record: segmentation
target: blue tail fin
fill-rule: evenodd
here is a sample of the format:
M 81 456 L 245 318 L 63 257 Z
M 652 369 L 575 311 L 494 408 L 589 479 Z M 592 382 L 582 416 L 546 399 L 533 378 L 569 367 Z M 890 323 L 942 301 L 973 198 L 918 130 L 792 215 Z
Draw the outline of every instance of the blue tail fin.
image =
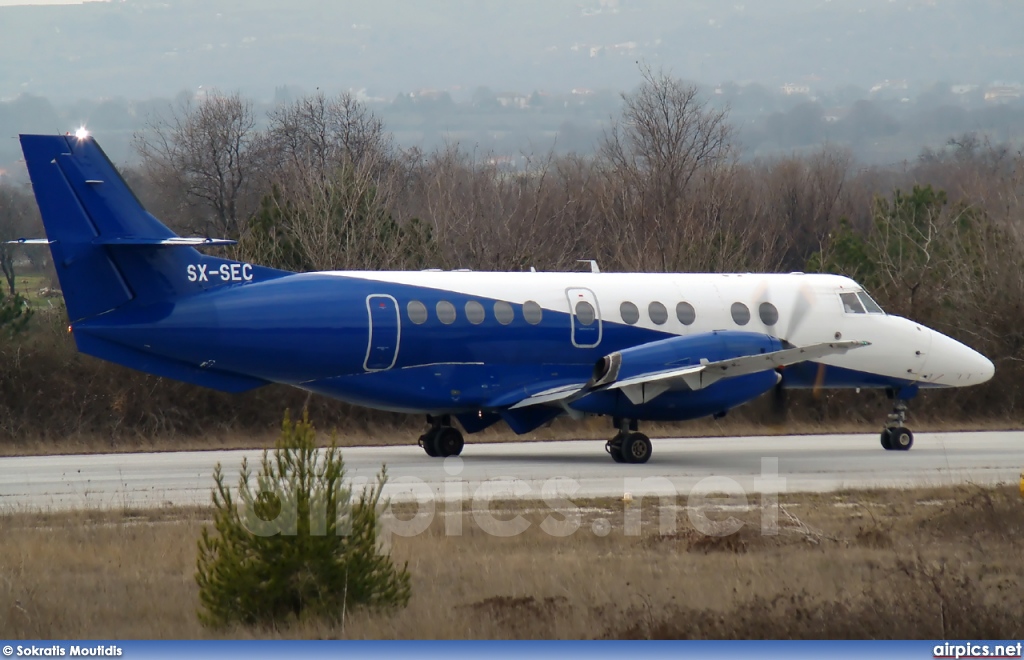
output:
M 202 243 L 221 244 L 230 242 L 182 239 L 145 210 L 97 143 L 90 137 L 21 135 L 21 143 L 70 319 L 73 323 L 118 308 L 132 301 L 143 304 L 160 302 L 228 283 L 271 279 L 288 273 L 203 255 L 190 245 Z M 206 275 L 217 272 L 227 276 L 213 278 Z

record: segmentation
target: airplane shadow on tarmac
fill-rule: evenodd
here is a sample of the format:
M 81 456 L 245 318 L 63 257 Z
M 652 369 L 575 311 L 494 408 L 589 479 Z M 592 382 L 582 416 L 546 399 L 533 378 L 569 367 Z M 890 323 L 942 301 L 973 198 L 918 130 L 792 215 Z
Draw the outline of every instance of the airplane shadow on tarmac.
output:
M 613 469 L 631 470 L 639 468 L 663 468 L 667 466 L 677 466 L 688 470 L 705 468 L 706 469 L 752 470 L 759 473 L 762 455 L 747 454 L 740 456 L 735 455 L 715 454 L 707 452 L 655 452 L 647 464 L 615 464 L 609 455 L 603 451 L 585 454 L 569 453 L 520 453 L 472 455 L 472 447 L 468 446 L 461 457 L 467 467 L 489 462 L 500 463 L 525 463 L 538 466 L 550 466 L 599 465 L 608 466 L 610 476 L 614 476 Z M 763 457 L 773 457 L 771 451 L 765 451 Z

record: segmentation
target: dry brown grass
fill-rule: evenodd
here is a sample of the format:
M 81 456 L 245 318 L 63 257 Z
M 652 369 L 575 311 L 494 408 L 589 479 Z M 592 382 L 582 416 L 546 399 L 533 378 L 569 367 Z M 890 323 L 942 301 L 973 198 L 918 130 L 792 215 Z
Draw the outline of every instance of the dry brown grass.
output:
M 286 621 L 277 629 L 209 631 L 198 625 L 196 588 L 193 578 L 196 540 L 209 511 L 176 509 L 58 514 L 9 513 L 0 518 L 0 638 L 352 637 L 357 638 L 911 637 L 1018 638 L 1024 635 L 1020 614 L 1024 609 L 1024 502 L 1015 488 L 967 488 L 785 495 L 778 536 L 764 536 L 749 525 L 732 537 L 709 537 L 696 533 L 685 509 L 678 511 L 678 527 L 671 536 L 658 534 L 656 499 L 628 506 L 642 506 L 644 526 L 640 537 L 624 537 L 622 502 L 577 502 L 583 512 L 582 527 L 568 538 L 548 537 L 537 525 L 551 513 L 543 504 L 499 504 L 492 507 L 500 518 L 520 513 L 533 523 L 526 533 L 505 539 L 487 535 L 466 511 L 461 537 L 446 536 L 440 516 L 426 534 L 394 540 L 394 556 L 408 563 L 414 579 L 411 606 L 397 613 L 348 612 L 343 627 L 340 621 Z M 757 524 L 761 511 L 710 511 L 711 519 L 734 516 Z M 591 530 L 596 519 L 608 519 L 612 532 L 602 538 Z

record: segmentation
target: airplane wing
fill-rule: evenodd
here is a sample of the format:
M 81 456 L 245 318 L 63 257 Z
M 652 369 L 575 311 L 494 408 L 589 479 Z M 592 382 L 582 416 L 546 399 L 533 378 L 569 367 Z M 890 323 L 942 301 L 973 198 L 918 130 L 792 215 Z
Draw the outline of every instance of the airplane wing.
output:
M 786 349 L 768 353 L 745 356 L 714 362 L 702 360 L 700 366 L 641 375 L 611 383 L 607 389 L 620 389 L 635 404 L 646 403 L 662 393 L 671 389 L 678 389 L 681 384 L 694 391 L 705 388 L 722 379 L 756 373 L 836 354 L 840 354 L 852 349 L 868 345 L 867 341 L 836 341 Z
M 702 359 L 700 364 L 696 365 L 651 372 L 616 381 L 600 387 L 593 387 L 588 383 L 561 386 L 540 392 L 511 405 L 511 409 L 535 405 L 552 404 L 564 406 L 592 392 L 608 389 L 620 389 L 631 402 L 637 405 L 648 402 L 667 391 L 685 388 L 694 391 L 705 388 L 723 379 L 756 373 L 844 352 L 870 344 L 863 341 L 836 341 L 791 348 L 767 353 L 749 355 L 713 362 Z

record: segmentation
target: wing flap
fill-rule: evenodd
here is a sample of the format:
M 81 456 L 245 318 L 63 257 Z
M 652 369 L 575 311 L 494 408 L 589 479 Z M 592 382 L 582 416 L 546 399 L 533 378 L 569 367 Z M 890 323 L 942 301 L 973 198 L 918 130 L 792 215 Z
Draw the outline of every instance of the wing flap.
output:
M 586 383 L 580 383 L 578 384 L 566 385 L 546 390 L 527 397 L 509 407 L 509 411 L 525 407 L 550 403 L 557 403 L 574 399 L 575 395 L 586 391 Z

